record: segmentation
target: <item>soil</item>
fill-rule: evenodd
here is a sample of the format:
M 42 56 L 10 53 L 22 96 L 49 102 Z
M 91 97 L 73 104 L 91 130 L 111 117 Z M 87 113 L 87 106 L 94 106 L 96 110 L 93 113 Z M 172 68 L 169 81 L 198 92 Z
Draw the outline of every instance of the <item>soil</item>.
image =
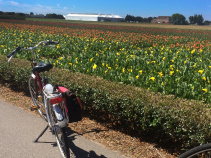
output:
M 169 153 L 168 150 L 157 147 L 157 144 L 144 141 L 140 138 L 133 137 L 115 130 L 110 129 L 101 123 L 98 122 L 94 120 L 89 119 L 88 117 L 84 117 L 82 121 L 76 123 L 72 123 L 68 126 L 74 131 L 80 135 L 90 140 L 92 140 L 101 144 L 106 147 L 123 155 L 134 158 L 173 158 L 177 157 L 177 153 Z M 39 116 L 36 112 L 32 112 L 28 109 L 33 105 L 33 103 L 30 97 L 22 92 L 16 91 L 10 88 L 9 87 L 8 85 L 4 83 L 0 83 L 0 99 L 12 104 L 35 115 Z

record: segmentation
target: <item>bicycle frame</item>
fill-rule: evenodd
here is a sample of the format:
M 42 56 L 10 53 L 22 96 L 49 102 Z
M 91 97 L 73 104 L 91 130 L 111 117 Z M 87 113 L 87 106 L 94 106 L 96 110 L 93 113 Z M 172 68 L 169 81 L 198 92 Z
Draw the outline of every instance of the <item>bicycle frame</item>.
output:
M 31 77 L 32 76 L 34 79 L 35 86 L 37 81 L 38 83 L 41 94 L 43 91 L 42 90 L 46 83 L 45 83 L 43 79 L 43 84 L 42 84 L 40 76 L 38 72 L 35 72 L 35 74 L 32 73 Z M 31 50 L 33 59 L 32 64 L 32 68 L 38 65 L 37 64 L 37 63 L 33 49 L 33 47 Z M 38 92 L 37 91 L 37 87 L 35 87 L 35 88 L 36 97 Z M 44 71 L 43 73 L 43 77 L 46 77 L 44 75 Z
M 38 83 L 40 92 L 43 93 L 43 87 L 46 85 L 45 80 L 45 76 L 43 71 L 43 78 L 44 78 L 42 82 L 41 79 L 41 78 L 38 72 L 35 72 L 35 75 L 33 72 L 31 75 L 34 80 L 34 84 L 36 85 L 36 83 Z M 38 90 L 36 86 L 35 87 L 36 98 L 37 96 L 38 98 Z

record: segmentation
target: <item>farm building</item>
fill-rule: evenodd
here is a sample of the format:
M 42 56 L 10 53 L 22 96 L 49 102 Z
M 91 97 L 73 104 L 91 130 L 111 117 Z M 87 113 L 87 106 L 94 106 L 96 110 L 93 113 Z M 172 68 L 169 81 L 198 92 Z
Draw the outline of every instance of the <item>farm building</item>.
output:
M 76 13 L 78 14 L 74 13 L 71 13 L 69 14 L 65 16 L 64 16 L 66 20 L 72 20 L 87 21 L 105 21 L 116 22 L 120 22 L 124 20 L 121 16 L 117 15 L 113 15 L 99 14 L 88 14 Z
M 152 19 L 151 23 L 170 23 L 171 19 L 171 16 L 159 16 L 157 17 L 153 19 Z

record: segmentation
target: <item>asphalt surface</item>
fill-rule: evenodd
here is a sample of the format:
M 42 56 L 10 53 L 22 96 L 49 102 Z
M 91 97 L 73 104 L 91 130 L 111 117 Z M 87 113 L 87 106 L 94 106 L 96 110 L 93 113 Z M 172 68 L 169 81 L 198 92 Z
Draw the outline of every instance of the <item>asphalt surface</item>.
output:
M 37 143 L 33 143 L 33 142 L 43 130 L 47 124 L 44 120 L 17 107 L 13 105 L 0 100 L 0 158 L 59 158 L 61 157 L 59 149 L 56 143 L 55 136 L 53 135 L 47 130 Z M 125 158 L 124 156 L 120 155 L 116 152 L 112 151 L 97 143 L 86 139 L 74 132 L 69 129 L 68 134 L 68 140 L 70 147 L 72 157 L 81 158 Z

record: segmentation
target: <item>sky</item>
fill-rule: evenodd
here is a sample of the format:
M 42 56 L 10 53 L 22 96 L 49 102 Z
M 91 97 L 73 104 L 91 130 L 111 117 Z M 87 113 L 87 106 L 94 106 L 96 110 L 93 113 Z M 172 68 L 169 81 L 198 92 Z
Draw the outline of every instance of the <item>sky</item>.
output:
M 59 14 L 66 15 L 70 13 L 87 13 L 104 14 L 108 14 L 119 15 L 124 18 L 127 14 L 135 16 L 140 16 L 144 18 L 150 17 L 165 16 L 170 16 L 173 14 L 178 13 L 184 15 L 188 21 L 189 16 L 193 16 L 196 14 L 202 14 L 205 20 L 211 21 L 211 0 L 59 0 L 0 0 L 0 11 L 7 12 L 18 12 L 30 14 L 28 13 L 32 12 L 35 14 L 43 14 L 45 15 L 49 13 L 54 13 Z

